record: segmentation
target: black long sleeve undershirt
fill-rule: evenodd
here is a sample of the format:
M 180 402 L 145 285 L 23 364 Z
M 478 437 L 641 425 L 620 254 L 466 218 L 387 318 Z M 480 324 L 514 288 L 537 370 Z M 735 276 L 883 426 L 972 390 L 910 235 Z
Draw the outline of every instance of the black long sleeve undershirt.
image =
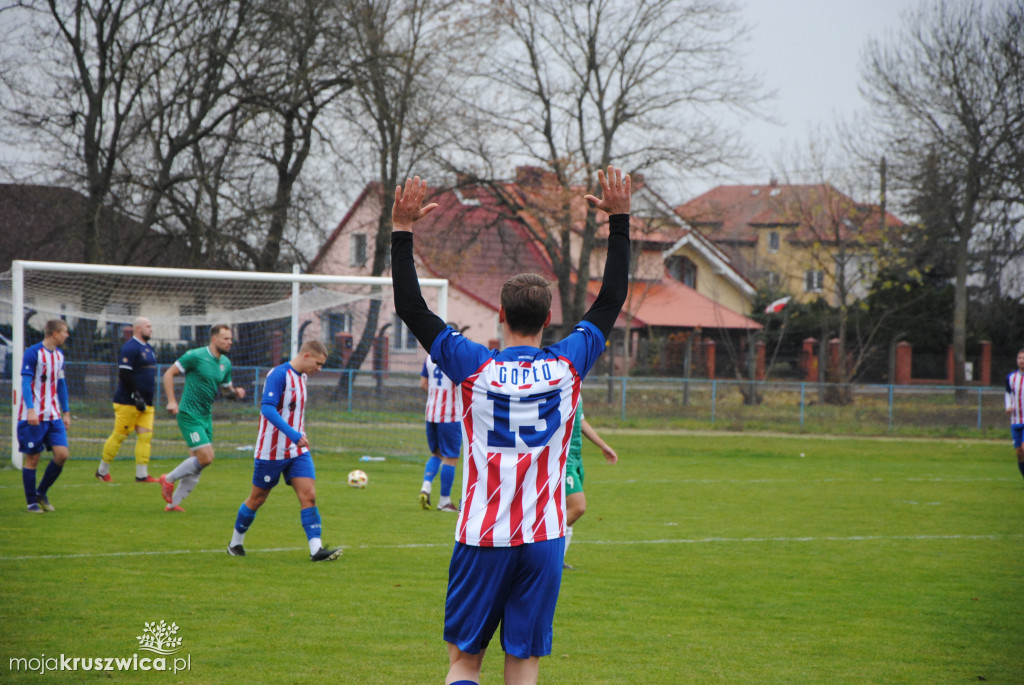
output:
M 630 254 L 629 221 L 629 214 L 618 214 L 609 216 L 609 234 L 606 261 L 602 285 L 597 297 L 582 319 L 598 327 L 607 341 L 628 294 Z
M 396 312 L 428 353 L 435 339 L 446 327 L 445 322 L 429 310 L 422 296 L 414 263 L 412 233 L 407 231 L 393 231 L 391 241 L 392 275 Z M 607 340 L 628 293 L 628 274 L 630 259 L 629 214 L 617 214 L 610 217 L 608 247 L 602 286 L 596 299 L 583 318 L 598 328 Z
M 396 312 L 428 353 L 437 336 L 445 329 L 446 323 L 430 310 L 423 298 L 419 285 L 413 255 L 413 233 L 406 231 L 393 231 L 391 238 L 392 276 Z

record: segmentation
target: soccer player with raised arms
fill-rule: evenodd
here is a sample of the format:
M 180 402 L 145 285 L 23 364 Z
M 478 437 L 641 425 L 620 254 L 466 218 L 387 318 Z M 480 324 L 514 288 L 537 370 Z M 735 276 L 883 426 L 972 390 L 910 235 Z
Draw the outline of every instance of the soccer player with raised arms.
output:
M 307 402 L 306 380 L 309 375 L 320 371 L 328 356 L 327 348 L 318 340 L 305 341 L 293 359 L 272 369 L 267 375 L 261 401 L 261 414 L 254 457 L 255 461 L 251 492 L 239 508 L 232 537 L 227 549 L 231 556 L 246 556 L 243 545 L 246 532 L 252 524 L 258 511 L 283 474 L 286 484 L 293 487 L 300 504 L 300 520 L 309 544 L 311 561 L 331 561 L 341 556 L 343 550 L 324 547 L 321 540 L 321 519 L 316 505 L 315 470 L 310 451 L 310 444 L 305 432 L 304 415 Z
M 463 337 L 429 310 L 419 289 L 412 248 L 414 223 L 438 206 L 424 203 L 426 187 L 417 176 L 396 188 L 391 249 L 395 304 L 398 314 L 445 374 L 459 387 L 463 403 L 464 467 L 463 498 L 449 571 L 444 630 L 450 665 L 445 684 L 479 683 L 483 655 L 500 622 L 505 681 L 508 685 L 537 683 L 540 657 L 551 654 L 553 618 L 561 581 L 566 521 L 564 486 L 567 451 L 583 380 L 601 354 L 628 292 L 630 178 L 611 166 L 598 174 L 603 197 L 587 195 L 585 199 L 609 215 L 608 253 L 601 290 L 590 309 L 565 339 L 541 349 L 542 329 L 551 322 L 551 294 L 549 281 L 537 274 L 519 274 L 506 281 L 500 293 L 499 323 L 503 326 L 505 348 L 497 352 Z
M 233 342 L 232 330 L 225 323 L 211 326 L 209 345 L 189 350 L 167 369 L 163 376 L 168 412 L 176 417 L 179 428 L 189 448 L 190 456 L 169 473 L 160 477 L 162 495 L 167 504 L 165 511 L 185 512 L 180 505 L 197 484 L 201 473 L 214 460 L 212 414 L 212 405 L 219 391 L 227 398 L 244 399 L 244 388 L 232 386 L 231 362 L 227 356 Z M 176 399 L 174 388 L 174 377 L 185 373 L 185 382 L 180 405 Z M 175 481 L 180 481 L 175 489 Z
M 101 460 L 95 475 L 100 481 L 111 482 L 110 468 L 122 444 L 133 429 L 137 433 L 134 453 L 136 464 L 136 483 L 157 483 L 157 479 L 148 474 L 148 464 L 150 459 L 155 415 L 154 402 L 157 368 L 155 351 L 149 343 L 152 333 L 152 324 L 148 318 L 138 317 L 133 322 L 133 336 L 122 346 L 119 354 L 118 371 L 119 381 L 113 397 L 115 423 L 113 431 L 104 444 Z
M 70 333 L 66 322 L 60 319 L 51 319 L 44 324 L 44 340 L 24 350 L 21 375 L 21 394 L 16 431 L 20 451 L 23 455 L 22 476 L 28 513 L 54 512 L 55 508 L 50 504 L 47 493 L 60 474 L 69 455 L 67 433 L 70 423 L 68 392 L 64 374 L 64 353 L 59 349 L 66 341 Z M 38 486 L 36 484 L 36 472 L 39 460 L 44 449 L 51 451 L 53 456 Z

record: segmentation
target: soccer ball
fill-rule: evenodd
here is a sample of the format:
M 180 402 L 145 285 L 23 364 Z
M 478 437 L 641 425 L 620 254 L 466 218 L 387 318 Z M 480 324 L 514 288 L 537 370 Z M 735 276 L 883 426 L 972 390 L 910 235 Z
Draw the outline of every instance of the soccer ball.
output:
M 355 488 L 365 488 L 368 482 L 368 476 L 364 471 L 357 469 L 352 471 L 348 474 L 347 481 L 349 486 Z

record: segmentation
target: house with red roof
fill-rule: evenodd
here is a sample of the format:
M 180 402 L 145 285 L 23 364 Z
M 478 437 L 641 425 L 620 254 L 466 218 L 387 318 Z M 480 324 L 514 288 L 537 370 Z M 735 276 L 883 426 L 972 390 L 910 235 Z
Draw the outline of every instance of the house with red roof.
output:
M 472 339 L 497 347 L 503 343 L 498 318 L 500 287 L 509 276 L 519 272 L 537 272 L 554 281 L 556 272 L 537 235 L 543 228 L 535 210 L 543 205 L 547 173 L 533 167 L 520 167 L 515 180 L 503 183 L 500 188 L 469 183 L 442 190 L 431 199 L 440 206 L 416 224 L 414 250 L 419 276 L 449 279 L 447 318 Z M 631 235 L 636 261 L 630 293 L 613 335 L 612 354 L 617 372 L 623 372 L 627 363 L 635 364 L 652 339 L 673 334 L 715 336 L 744 334 L 762 327 L 747 316 L 755 290 L 752 284 L 733 268 L 726 254 L 675 215 L 672 207 L 638 181 L 634 190 Z M 311 262 L 309 272 L 369 276 L 382 196 L 376 183 L 367 186 Z M 390 368 L 418 370 L 423 354 L 389 305 L 377 326 L 388 326 Z M 593 301 L 600 287 L 607 246 L 607 222 L 602 215 L 592 251 L 586 288 L 588 301 Z M 582 188 L 573 197 L 569 248 L 575 261 L 583 241 L 582 228 L 584 213 Z M 324 324 L 323 338 L 332 340 L 339 334 L 361 336 L 357 315 Z M 561 326 L 562 309 L 557 288 L 553 288 L 552 326 Z M 513 196 L 529 200 L 530 212 L 510 205 L 501 198 Z
M 878 251 L 884 248 L 887 231 L 904 226 L 900 220 L 877 205 L 859 203 L 829 184 L 781 185 L 774 181 L 764 185 L 721 185 L 676 208 L 677 215 L 697 230 L 729 258 L 735 269 L 757 287 L 792 296 L 800 302 L 823 297 L 834 307 L 844 296 L 847 302 L 863 296 L 873 277 Z

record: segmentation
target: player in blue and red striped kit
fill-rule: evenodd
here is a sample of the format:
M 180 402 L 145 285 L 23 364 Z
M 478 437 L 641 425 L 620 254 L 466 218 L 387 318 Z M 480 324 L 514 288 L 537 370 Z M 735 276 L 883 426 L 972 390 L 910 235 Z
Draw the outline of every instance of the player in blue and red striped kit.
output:
M 1024 477 L 1024 348 L 1017 353 L 1017 363 L 1018 369 L 1009 374 L 1006 381 L 1005 408 L 1006 412 L 1010 417 L 1012 439 L 1016 453 L 1019 470 Z
M 306 341 L 292 360 L 276 367 L 268 373 L 263 390 L 251 493 L 239 508 L 232 538 L 226 551 L 233 556 L 245 556 L 244 538 L 258 511 L 283 474 L 286 484 L 294 488 L 300 504 L 300 520 L 309 544 L 311 561 L 331 561 L 341 556 L 343 550 L 324 547 L 321 538 L 321 519 L 316 505 L 315 472 L 308 439 L 304 430 L 304 414 L 307 398 L 306 377 L 320 370 L 327 359 L 327 349 L 320 341 Z
M 501 287 L 499 317 L 506 347 L 498 352 L 464 338 L 429 310 L 419 290 L 412 248 L 413 224 L 438 206 L 423 204 L 427 188 L 417 177 L 396 188 L 391 252 L 396 312 L 445 374 L 459 387 L 463 408 L 464 459 L 462 508 L 456 526 L 456 541 L 450 565 L 444 628 L 450 667 L 445 682 L 454 685 L 478 684 L 484 653 L 500 622 L 505 683 L 536 684 L 540 657 L 551 654 L 553 618 L 562 574 L 566 512 L 564 489 L 566 457 L 583 379 L 601 354 L 628 292 L 630 179 L 613 167 L 598 173 L 603 198 L 587 195 L 585 199 L 609 215 L 608 251 L 601 290 L 590 309 L 565 339 L 541 349 L 542 332 L 551 319 L 551 294 L 549 281 L 537 274 L 518 274 Z
M 44 340 L 26 349 L 23 358 L 21 376 L 21 388 L 17 427 L 18 450 L 23 454 L 22 477 L 28 513 L 52 512 L 56 509 L 50 504 L 47 493 L 60 474 L 69 455 L 67 433 L 70 423 L 68 394 L 64 374 L 64 353 L 59 349 L 66 341 L 70 333 L 66 322 L 60 319 L 51 319 L 44 325 Z M 38 486 L 36 484 L 36 471 L 41 454 L 45 449 L 51 451 L 53 456 Z
M 458 513 L 458 509 L 451 501 L 450 496 L 462 443 L 461 423 L 461 403 L 454 384 L 438 367 L 428 355 L 421 370 L 421 388 L 427 392 L 425 411 L 425 421 L 426 433 L 431 456 L 425 465 L 423 482 L 419 497 L 421 508 L 430 510 L 430 498 L 433 480 L 440 470 L 441 493 L 437 506 L 438 511 Z

